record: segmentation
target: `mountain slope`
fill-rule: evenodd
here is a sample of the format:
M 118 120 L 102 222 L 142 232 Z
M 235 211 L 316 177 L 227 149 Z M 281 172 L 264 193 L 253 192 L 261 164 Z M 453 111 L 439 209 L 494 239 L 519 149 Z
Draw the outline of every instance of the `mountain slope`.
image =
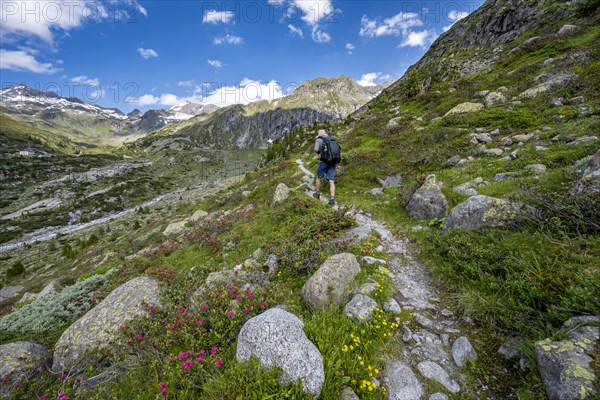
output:
M 309 126 L 315 123 L 324 123 L 340 121 L 360 107 L 381 91 L 382 86 L 364 87 L 351 78 L 343 76 L 332 78 L 319 78 L 303 83 L 292 94 L 273 101 L 261 101 L 243 105 L 229 106 L 164 129 L 136 143 L 136 147 L 162 148 L 173 146 L 183 146 L 183 148 L 265 148 L 269 142 L 282 138 L 285 133 L 299 127 Z
M 71 97 L 62 97 L 52 92 L 42 92 L 31 88 L 25 85 L 17 85 L 0 90 L 0 111 L 14 119 L 30 125 L 51 131 L 74 142 L 82 147 L 119 146 L 126 141 L 130 141 L 159 129 L 170 123 L 177 122 L 191 118 L 196 115 L 213 110 L 216 106 L 209 104 L 201 104 L 185 103 L 168 110 L 151 110 L 145 113 L 135 110 L 126 115 L 117 109 L 106 108 Z

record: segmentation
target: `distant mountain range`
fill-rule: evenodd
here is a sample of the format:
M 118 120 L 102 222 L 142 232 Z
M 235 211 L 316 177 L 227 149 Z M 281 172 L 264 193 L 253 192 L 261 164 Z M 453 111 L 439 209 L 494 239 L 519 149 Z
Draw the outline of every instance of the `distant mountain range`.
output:
M 106 108 L 72 97 L 62 97 L 52 92 L 42 92 L 22 84 L 0 90 L 0 111 L 11 118 L 25 124 L 59 134 L 82 147 L 117 146 L 124 142 L 136 139 L 165 126 L 170 123 L 179 122 L 218 108 L 212 104 L 196 104 L 187 102 L 183 104 L 177 105 L 168 110 L 150 110 L 144 113 L 137 109 L 127 114 L 116 108 Z
M 365 87 L 357 83 L 352 77 L 338 76 L 333 78 L 319 78 L 304 82 L 290 95 L 271 101 L 264 100 L 244 105 L 233 105 L 200 115 L 185 121 L 167 126 L 130 145 L 129 147 L 159 150 L 164 148 L 188 150 L 214 148 L 266 148 L 270 142 L 278 139 L 295 128 L 309 126 L 315 123 L 335 122 L 340 121 L 364 105 L 392 83 L 392 81 L 376 86 Z

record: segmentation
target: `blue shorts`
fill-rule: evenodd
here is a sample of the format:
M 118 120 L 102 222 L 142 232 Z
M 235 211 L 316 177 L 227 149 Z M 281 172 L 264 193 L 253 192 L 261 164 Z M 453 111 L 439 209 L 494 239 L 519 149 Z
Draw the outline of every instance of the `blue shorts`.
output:
M 330 165 L 325 162 L 321 161 L 320 162 L 317 171 L 317 176 L 319 179 L 323 179 L 326 174 L 328 180 L 331 181 L 335 181 L 335 177 L 336 165 Z

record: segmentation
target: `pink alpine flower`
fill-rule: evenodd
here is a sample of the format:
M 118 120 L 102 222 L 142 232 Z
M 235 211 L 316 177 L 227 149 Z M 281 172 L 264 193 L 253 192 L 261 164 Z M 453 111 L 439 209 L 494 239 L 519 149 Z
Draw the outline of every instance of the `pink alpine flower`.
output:
M 220 358 L 215 364 L 216 367 L 219 368 L 222 366 L 223 362 L 222 358 Z
M 211 354 L 214 355 L 218 353 L 219 349 L 217 347 L 213 347 L 211 350 Z
M 261 303 L 261 307 L 266 308 L 267 307 L 267 303 L 268 302 L 264 301 Z
M 58 398 L 60 400 L 68 400 L 68 394 L 67 396 L 66 392 L 62 392 L 62 394 L 61 392 Z
M 234 316 L 234 312 L 233 311 L 229 311 L 227 314 L 228 317 L 231 318 Z
M 194 361 L 192 360 L 185 362 L 182 364 L 182 368 L 186 370 L 191 368 L 194 364 Z

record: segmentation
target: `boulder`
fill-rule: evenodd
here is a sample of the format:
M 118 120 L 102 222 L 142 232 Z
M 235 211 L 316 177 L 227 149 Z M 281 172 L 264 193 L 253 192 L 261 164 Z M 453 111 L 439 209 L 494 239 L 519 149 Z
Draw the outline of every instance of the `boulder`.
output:
M 488 133 L 482 133 L 480 134 L 475 134 L 474 137 L 478 142 L 483 143 L 492 143 L 493 139 L 491 137 Z
M 568 143 L 567 142 L 567 146 L 576 146 L 581 144 L 597 142 L 598 138 L 597 136 L 585 136 L 576 139 Z
M 273 199 L 273 203 L 278 204 L 280 204 L 284 202 L 288 198 L 290 193 L 290 189 L 283 183 L 279 183 L 276 188 L 275 193 Z
M 238 362 L 248 361 L 252 356 L 256 357 L 265 368 L 280 368 L 283 372 L 281 378 L 283 384 L 296 383 L 299 379 L 303 385 L 303 391 L 318 397 L 325 379 L 323 357 L 315 345 L 307 338 L 303 329 L 304 325 L 301 320 L 293 314 L 278 308 L 273 308 L 247 321 L 242 328 L 238 336 L 236 358 Z
M 580 28 L 576 25 L 566 24 L 558 31 L 557 35 L 560 37 L 565 37 L 573 35 L 579 32 Z
M 279 268 L 279 258 L 274 254 L 270 254 L 267 259 L 263 266 L 268 273 L 271 274 L 275 274 L 278 272 Z
M 5 286 L 0 289 L 0 303 L 6 302 L 12 300 L 18 296 L 24 288 L 23 286 Z
M 22 382 L 27 381 L 45 370 L 50 363 L 51 359 L 51 355 L 43 346 L 30 342 L 21 341 L 0 345 L 0 374 L 0 379 L 7 377 L 10 383 Z M 8 392 L 1 388 L 0 393 L 8 396 Z
M 452 380 L 446 371 L 438 364 L 434 362 L 430 361 L 425 361 L 418 364 L 417 368 L 422 375 L 427 378 L 435 381 L 439 383 L 445 387 L 449 391 L 453 393 L 458 393 L 460 390 L 460 386 L 456 381 Z
M 500 156 L 503 154 L 503 150 L 498 148 L 493 148 L 491 149 L 484 149 L 483 152 L 484 155 L 490 157 Z
M 519 350 L 518 348 L 519 338 L 515 337 L 511 337 L 506 339 L 504 344 L 498 349 L 498 353 L 502 355 L 507 360 L 519 358 Z
M 402 121 L 403 117 L 394 117 L 388 121 L 387 128 L 390 129 L 394 128 L 400 125 L 401 121 Z
M 484 109 L 484 104 L 480 103 L 466 102 L 458 105 L 453 108 L 447 112 L 444 116 L 445 117 L 453 114 L 466 113 L 478 111 Z
M 489 93 L 485 96 L 484 101 L 486 107 L 489 107 L 495 104 L 498 104 L 505 103 L 507 100 L 506 96 L 501 92 L 495 91 Z
M 379 184 L 385 188 L 390 187 L 395 187 L 400 186 L 400 185 L 402 181 L 402 176 L 400 175 L 393 175 L 395 176 L 390 176 L 383 179 L 377 176 L 377 180 Z
M 107 348 L 111 349 L 118 345 L 119 327 L 148 312 L 143 304 L 160 304 L 161 299 L 159 283 L 154 278 L 143 276 L 131 280 L 117 288 L 95 307 L 74 323 L 63 333 L 55 346 L 53 368 L 54 372 L 62 372 L 70 367 L 83 363 L 82 357 L 89 351 Z
M 192 305 L 197 308 L 211 290 L 221 290 L 225 286 L 231 286 L 237 284 L 237 290 L 242 291 L 257 291 L 266 288 L 270 285 L 270 280 L 268 274 L 260 271 L 256 271 L 240 269 L 236 270 L 234 269 L 214 272 L 209 274 L 205 281 L 192 296 Z
M 360 399 L 356 394 L 353 389 L 347 386 L 342 389 L 340 397 L 340 400 L 360 400 Z
M 600 150 L 598 150 L 592 157 L 586 168 L 583 171 L 580 178 L 573 189 L 573 192 L 577 194 L 585 193 L 590 195 L 594 195 L 600 193 Z
M 375 310 L 378 306 L 377 302 L 368 296 L 361 294 L 356 294 L 351 301 L 346 304 L 344 308 L 344 313 L 353 320 L 362 322 L 371 319 Z
M 482 195 L 478 195 L 471 197 L 462 203 L 453 208 L 446 220 L 443 232 L 449 229 L 461 228 L 468 229 L 474 229 L 482 227 L 501 227 L 508 226 L 521 220 L 527 215 L 533 215 L 535 211 L 531 208 L 517 203 Z
M 494 180 L 498 182 L 503 181 L 509 180 L 510 179 L 515 178 L 519 176 L 519 173 L 515 172 L 508 172 L 504 173 L 499 173 L 494 176 Z
M 187 223 L 187 219 L 183 221 L 175 222 L 168 225 L 166 229 L 163 231 L 163 235 L 167 236 L 179 233 L 184 229 Z
M 600 337 L 600 329 L 598 325 L 600 321 L 600 317 L 573 317 L 564 324 L 563 329 L 567 337 L 561 341 L 553 341 L 546 339 L 536 343 L 535 348 L 539 371 L 547 393 L 549 400 L 569 400 L 593 398 L 593 396 L 598 394 L 598 390 L 595 386 L 596 376 L 592 364 L 592 357 Z
M 428 400 L 447 400 L 449 399 L 447 395 L 438 391 L 430 396 Z
M 479 194 L 476 190 L 479 186 L 486 184 L 482 177 L 478 177 L 472 180 L 456 186 L 451 189 L 458 193 L 469 196 L 475 196 Z
M 401 314 L 402 310 L 400 306 L 396 300 L 392 298 L 384 302 L 383 307 L 384 311 L 392 312 L 396 314 Z
M 576 75 L 570 72 L 562 72 L 556 75 L 546 77 L 545 81 L 533 87 L 528 89 L 521 93 L 518 97 L 522 99 L 529 98 L 533 98 L 545 93 L 550 90 L 559 88 L 564 86 L 568 84 Z
M 461 367 L 469 360 L 474 360 L 477 358 L 477 354 L 469 341 L 465 336 L 460 337 L 453 343 L 451 353 L 454 360 L 457 366 Z
M 188 219 L 188 221 L 192 222 L 196 222 L 206 218 L 207 216 L 208 218 L 208 214 L 206 211 L 202 210 L 196 210 Z
M 355 278 L 360 272 L 360 267 L 355 256 L 348 253 L 341 253 L 328 258 L 314 274 L 310 277 L 302 288 L 301 295 L 305 302 L 313 309 L 323 310 L 328 308 L 332 305 L 339 305 L 346 301 L 352 290 L 352 284 Z
M 376 283 L 366 283 L 359 286 L 352 291 L 352 295 L 359 294 L 365 295 L 368 296 L 372 294 L 378 290 L 378 284 Z
M 420 399 L 424 394 L 424 389 L 417 377 L 410 367 L 400 361 L 393 361 L 385 368 L 383 375 L 383 383 L 387 390 L 388 398 L 390 400 L 415 400 Z
M 437 184 L 435 175 L 429 175 L 422 186 L 414 193 L 406 208 L 411 217 L 422 220 L 425 219 L 442 218 L 446 216 L 448 212 L 448 202 Z

